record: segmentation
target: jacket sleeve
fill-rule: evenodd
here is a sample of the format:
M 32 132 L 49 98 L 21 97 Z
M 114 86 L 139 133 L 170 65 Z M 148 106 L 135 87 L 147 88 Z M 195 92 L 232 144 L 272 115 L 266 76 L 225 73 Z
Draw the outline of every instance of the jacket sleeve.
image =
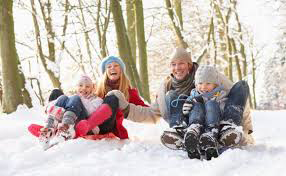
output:
M 250 109 L 249 100 L 248 100 L 246 104 L 245 109 L 243 115 L 242 122 L 243 130 L 244 132 L 249 134 L 253 132 L 253 129 L 252 122 Z
M 129 88 L 129 101 L 128 99 L 129 103 L 131 103 L 136 105 L 140 105 L 143 106 L 148 107 L 139 95 L 138 90 L 134 88 L 133 89 Z
M 244 146 L 245 145 L 254 144 L 255 142 L 254 138 L 253 138 L 251 133 L 253 132 L 253 129 L 251 115 L 249 101 L 249 99 L 246 104 L 246 105 L 243 115 L 242 121 L 243 133 L 244 133 L 243 138 L 240 145 Z
M 130 106 L 129 113 L 127 119 L 135 122 L 148 123 L 154 124 L 158 122 L 160 120 L 161 116 L 160 109 L 159 111 L 159 106 L 156 99 L 155 103 L 152 103 L 150 107 L 145 107 L 140 105 L 136 105 L 131 103 L 128 105 Z

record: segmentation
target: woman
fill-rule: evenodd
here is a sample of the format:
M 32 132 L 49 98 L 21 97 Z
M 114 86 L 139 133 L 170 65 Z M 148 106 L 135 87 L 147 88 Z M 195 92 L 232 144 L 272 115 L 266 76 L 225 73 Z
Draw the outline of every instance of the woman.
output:
M 79 122 L 76 128 L 77 134 L 80 136 L 84 136 L 90 131 L 97 126 L 99 127 L 99 134 L 103 134 L 111 132 L 121 139 L 125 139 L 128 138 L 128 134 L 127 130 L 123 127 L 122 123 L 126 113 L 122 107 L 118 105 L 118 98 L 111 94 L 107 95 L 108 92 L 114 90 L 118 90 L 124 94 L 126 102 L 142 106 L 147 106 L 140 97 L 136 88 L 132 88 L 129 80 L 126 75 L 126 69 L 125 65 L 122 60 L 118 57 L 113 56 L 109 56 L 102 60 L 99 66 L 100 72 L 101 70 L 102 77 L 97 85 L 96 90 L 96 95 L 104 99 L 103 103 L 87 120 L 83 120 Z

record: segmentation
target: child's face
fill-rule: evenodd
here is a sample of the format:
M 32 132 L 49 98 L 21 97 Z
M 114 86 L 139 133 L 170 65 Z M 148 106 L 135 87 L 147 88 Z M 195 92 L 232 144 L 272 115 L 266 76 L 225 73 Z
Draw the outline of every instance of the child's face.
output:
M 213 83 L 198 83 L 196 86 L 197 90 L 201 93 L 211 92 L 213 89 L 217 87 L 217 85 Z
M 93 88 L 94 88 L 93 84 L 89 84 L 82 83 L 78 84 L 77 91 L 77 93 L 81 96 L 86 97 L 92 93 L 93 92 Z
M 120 65 L 116 62 L 113 62 L 111 63 L 106 66 L 106 70 L 108 78 L 113 81 L 115 81 L 119 80 L 121 73 L 121 69 Z

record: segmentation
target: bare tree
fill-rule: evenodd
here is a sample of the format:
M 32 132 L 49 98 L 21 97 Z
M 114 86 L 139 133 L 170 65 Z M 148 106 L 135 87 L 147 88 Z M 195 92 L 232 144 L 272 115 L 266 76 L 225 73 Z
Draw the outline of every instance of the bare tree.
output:
M 15 45 L 14 22 L 13 19 L 13 0 L 4 0 L 0 2 L 0 11 L 3 13 L 0 13 L 0 38 L 1 56 L 2 68 L 3 90 L 3 107 L 2 105 L 3 112 L 10 113 L 16 110 L 17 106 L 24 103 L 30 107 L 31 107 L 31 99 L 25 87 L 25 79 L 23 74 L 21 70 L 21 67 Z
M 147 62 L 148 64 L 146 48 L 145 33 L 143 7 L 142 0 L 136 0 L 135 4 L 136 28 L 137 41 L 139 53 L 139 70 L 141 82 L 142 82 L 143 96 L 149 103 L 150 101 L 149 85 L 148 74 L 148 67 Z

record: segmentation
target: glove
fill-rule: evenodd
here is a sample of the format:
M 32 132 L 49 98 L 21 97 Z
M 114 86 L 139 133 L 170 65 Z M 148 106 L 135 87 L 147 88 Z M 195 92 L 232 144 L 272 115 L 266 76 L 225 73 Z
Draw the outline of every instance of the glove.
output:
M 117 90 L 111 90 L 113 91 L 109 91 L 106 96 L 108 96 L 113 95 L 117 97 L 119 101 L 119 108 L 122 110 L 126 109 L 128 107 L 129 103 L 126 99 L 124 95 L 121 91 Z
M 184 102 L 182 110 L 184 115 L 187 116 L 190 112 L 193 106 L 192 101 L 185 101 L 185 104 Z
M 204 103 L 204 100 L 202 96 L 197 96 L 199 97 L 194 97 L 194 99 L 195 101 L 200 103 Z

